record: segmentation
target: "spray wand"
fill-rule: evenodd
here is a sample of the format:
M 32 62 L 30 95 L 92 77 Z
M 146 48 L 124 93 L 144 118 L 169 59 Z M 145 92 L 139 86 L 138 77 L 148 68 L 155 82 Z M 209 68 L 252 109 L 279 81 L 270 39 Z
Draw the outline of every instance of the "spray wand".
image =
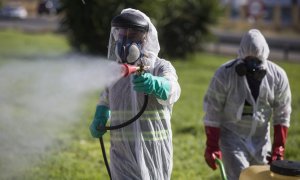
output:
M 143 105 L 141 109 L 134 117 L 127 121 L 118 125 L 112 126 L 99 126 L 98 129 L 103 131 L 110 130 L 114 130 L 119 129 L 125 127 L 129 125 L 138 119 L 144 112 L 147 106 L 148 102 L 148 96 L 146 93 L 144 96 L 144 101 Z M 145 66 L 142 64 L 140 64 L 137 66 L 126 64 L 121 64 L 121 69 L 122 77 L 126 77 L 130 75 L 131 74 L 135 73 L 138 75 L 140 75 L 144 73 L 144 71 L 149 69 L 151 67 L 149 66 Z M 110 169 L 106 155 L 105 148 L 103 140 L 103 137 L 100 137 L 99 139 L 103 157 L 107 171 L 109 175 L 110 179 L 111 179 L 111 174 Z
M 136 73 L 138 75 L 142 75 L 140 74 L 144 73 L 144 71 L 149 69 L 151 67 L 149 66 L 145 66 L 142 64 L 137 65 L 137 66 L 126 64 L 121 64 L 122 68 L 121 72 L 123 77 L 126 77 L 130 75 L 131 74 Z

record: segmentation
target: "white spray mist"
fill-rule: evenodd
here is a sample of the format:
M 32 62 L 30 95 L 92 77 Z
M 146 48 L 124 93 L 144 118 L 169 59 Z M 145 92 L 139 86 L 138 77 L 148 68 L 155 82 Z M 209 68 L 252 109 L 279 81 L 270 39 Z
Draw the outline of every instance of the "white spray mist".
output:
M 44 152 L 47 147 L 51 145 L 57 133 L 64 130 L 65 127 L 79 120 L 77 111 L 80 106 L 81 99 L 89 92 L 103 89 L 105 85 L 118 80 L 121 76 L 121 66 L 114 62 L 105 60 L 98 57 L 86 57 L 73 55 L 73 56 L 55 59 L 45 59 L 29 61 L 16 59 L 0 66 L 0 179 L 7 179 L 22 171 L 26 166 L 30 165 L 32 158 Z

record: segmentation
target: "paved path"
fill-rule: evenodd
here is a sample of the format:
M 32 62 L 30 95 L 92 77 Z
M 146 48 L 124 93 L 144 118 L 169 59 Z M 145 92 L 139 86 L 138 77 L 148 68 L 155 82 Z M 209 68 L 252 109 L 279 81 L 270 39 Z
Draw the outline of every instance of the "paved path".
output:
M 205 50 L 211 53 L 217 54 L 224 55 L 232 56 L 234 59 L 237 55 L 237 53 L 239 46 L 238 44 L 220 43 L 209 43 L 206 47 L 205 45 Z M 300 52 L 289 52 L 287 55 L 284 50 L 285 49 L 277 49 L 271 48 L 270 51 L 269 59 L 273 61 L 282 60 L 294 62 L 300 62 Z
M 265 35 L 267 41 L 270 48 L 270 59 L 275 60 L 284 60 L 300 62 L 300 35 L 299 33 L 299 37 L 291 37 L 275 36 L 271 36 Z M 209 43 L 205 48 L 207 51 L 219 54 L 233 55 L 236 56 L 243 33 L 234 33 L 226 32 L 219 30 L 212 32 L 216 35 L 217 41 L 213 43 Z

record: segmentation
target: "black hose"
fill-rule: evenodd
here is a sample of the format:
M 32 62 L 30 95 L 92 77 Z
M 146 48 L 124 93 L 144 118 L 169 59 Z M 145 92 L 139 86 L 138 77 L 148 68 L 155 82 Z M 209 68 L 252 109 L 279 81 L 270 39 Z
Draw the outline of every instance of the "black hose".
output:
M 131 119 L 125 122 L 118 125 L 112 126 L 107 126 L 106 125 L 105 130 L 114 130 L 122 128 L 127 126 L 136 121 L 144 112 L 147 106 L 148 102 L 148 96 L 146 93 L 144 96 L 144 102 L 142 107 L 140 111 Z M 111 175 L 110 168 L 108 163 L 103 140 L 103 137 L 100 137 L 99 139 L 102 152 L 102 153 L 106 168 L 110 178 L 111 180 Z
M 140 111 L 131 119 L 125 122 L 118 125 L 113 126 L 109 126 L 105 127 L 105 130 L 114 130 L 122 128 L 127 126 L 137 120 L 144 112 L 147 106 L 148 102 L 148 96 L 149 95 L 145 94 L 144 99 L 144 103 Z
M 101 136 L 99 139 L 102 152 L 103 157 L 107 171 L 109 175 L 109 176 L 111 180 L 111 174 L 107 158 L 105 150 L 104 141 L 103 143 L 103 139 Z

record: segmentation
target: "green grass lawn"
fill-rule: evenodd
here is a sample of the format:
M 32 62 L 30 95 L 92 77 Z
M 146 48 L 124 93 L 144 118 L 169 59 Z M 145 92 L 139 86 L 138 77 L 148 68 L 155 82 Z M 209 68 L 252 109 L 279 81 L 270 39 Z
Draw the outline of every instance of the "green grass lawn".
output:
M 183 180 L 220 179 L 220 172 L 209 169 L 203 157 L 205 145 L 205 137 L 203 129 L 202 119 L 203 115 L 202 104 L 203 97 L 213 74 L 216 68 L 231 58 L 202 53 L 190 56 L 183 61 L 177 60 L 173 62 L 177 72 L 182 90 L 181 96 L 179 100 L 174 106 L 172 118 L 172 122 L 174 153 L 174 161 L 172 179 L 179 180 Z M 49 149 L 45 155 L 41 157 L 41 161 L 29 168 L 25 175 L 21 175 L 22 179 L 61 179 L 108 179 L 107 174 L 100 149 L 99 141 L 90 137 L 88 126 L 93 117 L 94 112 L 98 97 L 98 91 L 87 95 L 86 101 L 82 107 L 82 112 L 80 116 L 81 121 L 76 124 L 67 131 L 58 135 L 57 142 L 53 145 L 53 149 Z M 9 31 L 7 32 L 0 32 L 0 39 L 6 39 L 0 43 L 0 58 L 7 63 L 6 58 L 12 55 L 29 56 L 40 51 L 62 53 L 66 53 L 69 49 L 63 36 L 58 36 L 50 34 L 46 35 L 30 35 Z M 293 100 L 293 111 L 291 119 L 291 127 L 289 131 L 289 136 L 287 141 L 286 154 L 287 159 L 300 161 L 299 149 L 300 145 L 300 138 L 297 134 L 300 130 L 298 118 L 300 117 L 300 84 L 298 81 L 300 78 L 300 64 L 292 63 L 282 61 L 276 63 L 283 67 L 287 72 L 291 85 Z M 108 154 L 109 142 L 109 135 L 105 135 L 106 148 Z M 24 44 L 25 41 L 30 42 L 30 47 Z M 17 47 L 14 51 L 12 50 L 15 45 Z M 61 50 L 57 52 L 56 47 Z
M 38 34 L 31 34 L 19 33 L 18 31 L 8 30 L 2 30 L 0 33 L 0 61 L 7 57 L 12 58 L 17 57 L 21 57 L 25 59 L 29 59 L 33 58 L 37 56 L 41 56 L 46 57 L 59 55 L 70 50 L 67 40 L 61 35 L 49 33 L 43 34 L 44 33 Z

